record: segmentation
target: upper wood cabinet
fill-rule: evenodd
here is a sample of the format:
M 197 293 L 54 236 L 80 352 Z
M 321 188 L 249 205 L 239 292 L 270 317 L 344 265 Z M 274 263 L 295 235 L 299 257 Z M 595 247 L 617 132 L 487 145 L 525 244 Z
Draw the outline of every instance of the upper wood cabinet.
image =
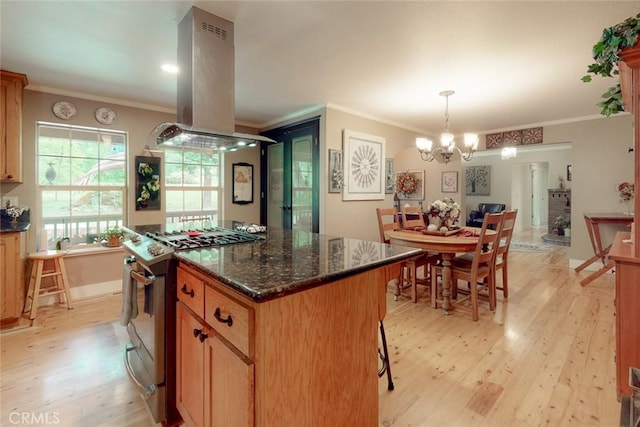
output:
M 21 142 L 22 132 L 22 111 L 23 89 L 27 84 L 27 79 L 26 75 L 0 70 L 1 89 L 0 102 L 0 182 L 13 182 L 18 183 L 22 182 L 22 146 Z

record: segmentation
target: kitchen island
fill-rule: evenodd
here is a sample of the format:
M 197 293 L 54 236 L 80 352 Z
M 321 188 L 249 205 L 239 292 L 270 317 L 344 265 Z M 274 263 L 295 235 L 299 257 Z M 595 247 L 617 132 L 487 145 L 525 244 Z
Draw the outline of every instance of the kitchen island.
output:
M 378 425 L 378 321 L 386 314 L 385 295 L 387 282 L 398 274 L 399 263 L 418 254 L 421 250 L 340 237 L 270 228 L 263 241 L 177 252 L 178 265 L 177 280 L 177 406 L 187 425 L 325 426 L 349 425 L 358 426 Z

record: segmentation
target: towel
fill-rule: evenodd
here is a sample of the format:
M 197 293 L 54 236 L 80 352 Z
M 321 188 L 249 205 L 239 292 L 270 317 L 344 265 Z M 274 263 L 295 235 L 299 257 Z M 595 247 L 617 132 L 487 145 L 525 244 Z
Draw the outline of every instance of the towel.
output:
M 125 263 L 123 275 L 122 296 L 122 307 L 120 319 L 120 324 L 123 326 L 127 326 L 130 320 L 136 318 L 138 314 L 137 301 L 137 282 L 131 278 L 131 273 L 133 270 L 132 265 Z

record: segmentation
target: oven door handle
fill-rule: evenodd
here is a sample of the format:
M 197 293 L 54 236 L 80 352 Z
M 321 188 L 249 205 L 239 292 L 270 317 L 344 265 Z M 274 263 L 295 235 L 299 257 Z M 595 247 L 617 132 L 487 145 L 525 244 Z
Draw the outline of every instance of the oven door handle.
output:
M 147 401 L 157 390 L 157 385 L 153 384 L 145 386 L 137 379 L 133 371 L 129 357 L 129 352 L 135 350 L 135 346 L 131 343 L 127 343 L 124 348 L 124 355 L 123 353 L 124 364 L 128 374 L 131 379 L 142 392 L 143 398 Z
M 132 279 L 133 279 L 137 282 L 141 283 L 146 286 L 152 284 L 155 280 L 155 276 L 151 275 L 152 276 L 146 276 L 143 274 L 139 273 L 135 271 L 131 271 L 130 275 Z

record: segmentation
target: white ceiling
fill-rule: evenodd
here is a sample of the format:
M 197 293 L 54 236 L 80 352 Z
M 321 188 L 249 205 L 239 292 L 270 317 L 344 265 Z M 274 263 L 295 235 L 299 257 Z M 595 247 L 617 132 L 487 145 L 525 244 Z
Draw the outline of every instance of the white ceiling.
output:
M 592 61 L 591 50 L 604 29 L 640 12 L 640 1 L 468 1 L 350 1 L 228 1 L 0 1 L 1 35 L 0 65 L 4 69 L 27 74 L 31 88 L 72 95 L 82 94 L 174 112 L 176 101 L 176 77 L 160 71 L 162 62 L 176 62 L 177 24 L 192 4 L 235 23 L 236 121 L 261 128 L 318 105 L 329 104 L 419 131 L 437 134 L 444 128 L 444 99 L 437 94 L 446 89 L 457 91 L 450 99 L 450 128 L 455 134 L 466 131 L 487 132 L 599 115 L 597 104 L 602 93 L 616 81 L 599 78 L 588 84 L 579 81 Z

